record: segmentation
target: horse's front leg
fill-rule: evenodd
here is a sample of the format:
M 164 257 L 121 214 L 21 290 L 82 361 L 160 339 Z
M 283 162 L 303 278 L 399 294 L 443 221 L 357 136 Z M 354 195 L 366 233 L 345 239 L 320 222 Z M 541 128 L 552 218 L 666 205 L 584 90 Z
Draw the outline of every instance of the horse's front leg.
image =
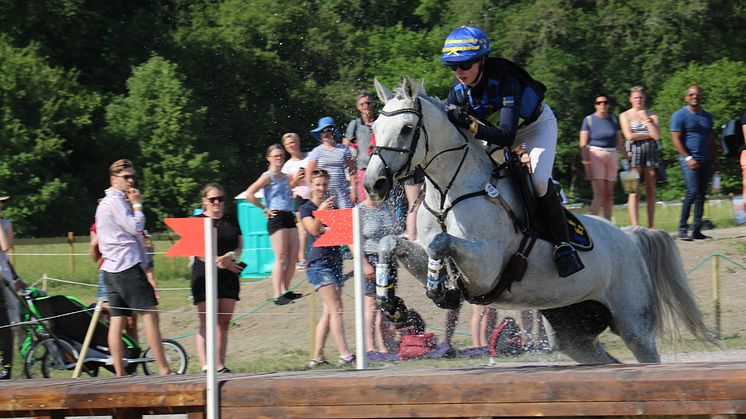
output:
M 381 239 L 379 247 L 379 262 L 376 267 L 376 288 L 377 300 L 384 315 L 389 320 L 394 323 L 397 328 L 407 327 L 413 320 L 403 300 L 396 296 L 396 278 L 389 276 L 389 266 L 396 264 L 398 259 L 411 274 L 421 282 L 425 283 L 427 276 L 426 266 L 427 262 L 427 255 L 424 248 L 417 243 L 410 241 L 398 236 L 388 236 Z
M 439 307 L 445 309 L 457 309 L 460 305 L 462 297 L 461 290 L 452 284 L 447 282 L 448 274 L 444 261 L 446 257 L 453 255 L 453 245 L 454 237 L 446 233 L 439 233 L 433 239 L 429 246 L 428 251 L 429 256 L 427 266 L 426 295 Z

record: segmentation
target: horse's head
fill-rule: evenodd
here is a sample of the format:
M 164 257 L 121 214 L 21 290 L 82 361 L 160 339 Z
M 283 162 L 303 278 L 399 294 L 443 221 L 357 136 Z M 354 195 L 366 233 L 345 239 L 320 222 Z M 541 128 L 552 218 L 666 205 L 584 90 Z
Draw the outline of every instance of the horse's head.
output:
M 425 144 L 420 140 L 422 129 L 422 105 L 417 95 L 425 94 L 421 83 L 416 82 L 407 76 L 401 86 L 394 94 L 376 79 L 375 86 L 379 97 L 384 103 L 384 108 L 380 111 L 380 115 L 373 125 L 373 132 L 376 144 L 372 149 L 371 156 L 363 183 L 369 195 L 375 199 L 386 199 L 394 183 L 414 175 L 414 168 L 423 157 Z

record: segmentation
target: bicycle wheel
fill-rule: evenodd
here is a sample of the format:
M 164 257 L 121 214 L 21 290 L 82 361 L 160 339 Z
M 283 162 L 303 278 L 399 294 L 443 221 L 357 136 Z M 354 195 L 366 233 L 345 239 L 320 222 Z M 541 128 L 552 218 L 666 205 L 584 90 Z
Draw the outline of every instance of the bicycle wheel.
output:
M 169 339 L 164 339 L 162 343 L 165 357 L 170 369 L 178 374 L 183 374 L 186 372 L 188 364 L 188 358 L 186 353 L 182 346 L 176 341 Z M 157 365 L 153 364 L 155 360 L 152 355 L 152 351 L 149 346 L 143 354 L 143 358 L 148 358 L 148 361 L 143 363 L 143 368 L 146 375 L 152 375 L 158 373 Z
M 70 378 L 73 370 L 75 369 L 77 355 L 72 346 L 67 342 L 61 339 L 56 341 L 52 338 L 46 338 L 36 343 L 32 347 L 26 354 L 24 361 L 24 372 L 27 378 Z

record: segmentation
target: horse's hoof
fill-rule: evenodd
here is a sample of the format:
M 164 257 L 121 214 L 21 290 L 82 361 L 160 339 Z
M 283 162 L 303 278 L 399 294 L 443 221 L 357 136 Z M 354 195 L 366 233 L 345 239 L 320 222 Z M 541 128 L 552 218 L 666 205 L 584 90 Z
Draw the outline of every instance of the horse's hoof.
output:
M 408 316 L 408 310 L 402 299 L 399 297 L 394 297 L 391 299 L 382 299 L 380 302 L 380 308 L 383 315 L 392 323 L 393 323 L 395 328 L 403 328 L 407 326 Z
M 435 289 L 428 289 L 426 293 L 427 297 L 431 299 L 435 303 L 437 307 L 444 309 L 456 309 L 460 306 L 462 298 L 462 294 L 460 290 L 456 289 L 446 289 L 440 286 Z

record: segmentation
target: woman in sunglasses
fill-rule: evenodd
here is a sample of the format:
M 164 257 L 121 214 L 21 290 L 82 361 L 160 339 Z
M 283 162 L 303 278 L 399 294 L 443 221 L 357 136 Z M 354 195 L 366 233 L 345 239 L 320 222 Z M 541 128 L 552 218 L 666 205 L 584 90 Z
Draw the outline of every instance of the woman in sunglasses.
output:
M 620 114 L 620 123 L 622 132 L 626 140 L 625 146 L 631 168 L 638 172 L 645 185 L 647 206 L 648 228 L 654 228 L 654 220 L 656 196 L 656 171 L 659 164 L 660 146 L 660 135 L 658 115 L 645 107 L 645 92 L 643 86 L 636 86 L 630 89 L 629 98 L 631 108 Z M 639 226 L 639 193 L 630 193 L 628 199 L 628 209 L 631 226 Z
M 582 122 L 579 141 L 579 146 L 581 150 L 582 161 L 585 168 L 587 180 L 591 182 L 593 194 L 593 199 L 590 210 L 591 214 L 598 215 L 603 211 L 604 218 L 611 220 L 613 205 L 614 188 L 617 176 L 617 149 L 622 155 L 626 155 L 621 138 L 619 123 L 615 115 L 609 112 L 610 104 L 609 97 L 605 94 L 598 94 L 595 98 L 595 112 L 585 117 Z
M 322 143 L 309 153 L 306 169 L 307 174 L 318 168 L 326 170 L 330 174 L 329 189 L 329 194 L 334 196 L 334 208 L 352 208 L 357 199 L 356 194 L 356 164 L 348 148 L 338 142 L 340 134 L 332 117 L 326 116 L 319 120 L 317 128 L 311 131 L 311 135 Z M 349 174 L 349 184 L 347 179 Z
M 201 201 L 203 213 L 197 216 L 212 218 L 217 232 L 217 255 L 216 259 L 217 271 L 217 306 L 218 316 L 216 334 L 216 348 L 218 355 L 216 369 L 219 374 L 232 372 L 225 366 L 225 362 L 229 325 L 240 292 L 239 275 L 243 268 L 235 258 L 240 258 L 243 244 L 241 232 L 236 217 L 224 213 L 225 199 L 225 192 L 222 186 L 216 183 L 211 183 L 202 188 L 201 195 Z M 206 309 L 205 266 L 204 258 L 196 257 L 192 266 L 192 289 L 193 303 L 198 307 L 199 323 L 199 331 L 196 337 L 196 346 L 203 371 L 207 370 L 207 362 L 205 353 Z
M 272 273 L 272 284 L 275 305 L 285 305 L 302 296 L 302 294 L 287 290 L 295 270 L 298 256 L 299 243 L 291 189 L 301 183 L 302 178 L 296 176 L 291 183 L 289 176 L 281 172 L 285 159 L 285 153 L 283 147 L 279 144 L 272 144 L 267 150 L 266 156 L 268 163 L 268 170 L 261 175 L 255 182 L 248 187 L 245 199 L 262 210 L 267 218 L 267 227 L 275 258 Z M 263 204 L 259 202 L 255 195 L 261 188 L 265 199 Z
M 488 57 L 491 50 L 489 40 L 483 31 L 475 27 L 463 26 L 451 32 L 445 41 L 440 60 L 453 71 L 456 79 L 445 103 L 445 109 L 451 122 L 455 125 L 471 132 L 475 138 L 497 146 L 514 149 L 525 143 L 533 173 L 532 179 L 542 217 L 548 221 L 549 234 L 555 246 L 554 259 L 561 277 L 566 277 L 584 268 L 579 256 L 569 242 L 566 218 L 558 190 L 550 180 L 556 151 L 557 135 L 557 122 L 551 108 L 543 102 L 545 86 L 532 78 L 525 70 L 516 64 L 502 58 Z

